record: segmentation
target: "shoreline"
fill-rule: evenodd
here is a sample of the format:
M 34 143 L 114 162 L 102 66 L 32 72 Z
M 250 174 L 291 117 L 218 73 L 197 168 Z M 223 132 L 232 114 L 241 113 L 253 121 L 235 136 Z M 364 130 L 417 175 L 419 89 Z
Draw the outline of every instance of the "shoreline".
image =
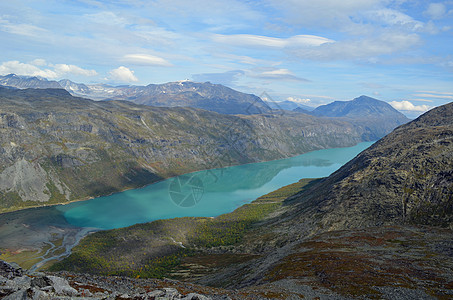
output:
M 242 166 L 251 164 L 260 163 L 270 162 L 287 159 L 293 158 L 309 153 L 316 151 L 332 149 L 337 149 L 353 147 L 358 145 L 362 143 L 377 142 L 375 141 L 362 141 L 351 146 L 339 147 L 325 148 L 317 149 L 306 152 L 292 156 L 284 158 L 280 158 L 271 160 L 264 160 L 260 161 L 241 164 L 237 164 L 220 167 L 216 168 L 208 169 L 202 169 L 176 175 L 170 177 L 162 178 L 158 180 L 151 182 L 139 187 L 131 188 L 126 188 L 122 190 L 103 195 L 97 196 L 93 196 L 80 199 L 72 200 L 66 202 L 49 204 L 30 206 L 12 210 L 10 211 L 0 212 L 0 217 L 3 215 L 26 210 L 30 209 L 45 208 L 63 205 L 66 205 L 78 202 L 88 201 L 94 199 L 102 197 L 107 197 L 116 194 L 125 192 L 129 190 L 142 189 L 154 184 L 180 176 L 185 175 L 192 174 L 198 172 L 227 168 L 231 167 Z

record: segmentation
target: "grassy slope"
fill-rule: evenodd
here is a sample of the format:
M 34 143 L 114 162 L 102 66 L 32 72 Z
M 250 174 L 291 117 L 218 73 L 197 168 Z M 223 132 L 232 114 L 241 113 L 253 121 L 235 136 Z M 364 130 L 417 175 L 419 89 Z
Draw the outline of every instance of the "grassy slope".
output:
M 106 275 L 125 275 L 135 277 L 158 277 L 169 276 L 171 272 L 179 267 L 183 258 L 189 256 L 207 253 L 215 247 L 223 247 L 240 243 L 246 233 L 258 223 L 282 206 L 284 200 L 304 190 L 313 180 L 305 179 L 296 183 L 286 186 L 259 198 L 251 203 L 240 207 L 233 212 L 213 218 L 179 218 L 155 221 L 150 223 L 140 224 L 125 228 L 98 232 L 83 239 L 80 244 L 73 249 L 73 253 L 67 258 L 51 267 L 52 271 L 61 270 L 84 272 Z

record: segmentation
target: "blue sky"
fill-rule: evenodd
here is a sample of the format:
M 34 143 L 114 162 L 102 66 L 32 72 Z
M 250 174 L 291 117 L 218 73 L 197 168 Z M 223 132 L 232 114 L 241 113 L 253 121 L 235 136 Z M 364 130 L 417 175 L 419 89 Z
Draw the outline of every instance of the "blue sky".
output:
M 410 115 L 416 115 L 432 107 L 453 101 L 453 1 L 385 0 L 259 0 L 255 1 L 209 0 L 99 1 L 95 0 L 67 1 L 36 1 L 17 0 L 0 2 L 0 74 L 38 75 L 51 79 L 67 78 L 77 82 L 142 85 L 187 79 L 205 82 L 221 83 L 244 92 L 259 94 L 265 91 L 276 100 L 292 99 L 308 105 L 315 106 L 335 100 L 348 100 L 364 94 L 386 101 Z

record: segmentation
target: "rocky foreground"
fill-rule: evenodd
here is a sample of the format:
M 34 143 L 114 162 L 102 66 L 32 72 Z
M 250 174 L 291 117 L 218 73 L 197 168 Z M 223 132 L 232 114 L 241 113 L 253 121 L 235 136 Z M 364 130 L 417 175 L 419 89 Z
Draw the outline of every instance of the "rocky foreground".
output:
M 187 292 L 181 293 L 176 289 L 168 286 L 172 285 L 173 281 L 145 280 L 136 280 L 128 278 L 114 277 L 100 277 L 84 275 L 71 275 L 67 273 L 62 273 L 57 276 L 41 273 L 37 273 L 29 274 L 20 268 L 17 268 L 5 262 L 0 261 L 0 299 L 8 300 L 29 299 L 37 299 L 41 300 L 54 299 L 165 299 L 204 300 L 213 299 L 232 299 L 227 296 L 207 296 L 192 292 Z M 191 289 L 188 285 L 184 290 Z

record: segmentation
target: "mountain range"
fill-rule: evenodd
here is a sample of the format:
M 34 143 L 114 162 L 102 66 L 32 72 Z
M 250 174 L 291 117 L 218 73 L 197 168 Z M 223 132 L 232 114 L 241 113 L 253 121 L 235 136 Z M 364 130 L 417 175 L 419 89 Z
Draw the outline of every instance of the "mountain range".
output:
M 220 114 L 202 109 L 175 107 L 170 108 L 138 105 L 128 101 L 94 101 L 72 96 L 64 89 L 9 89 L 0 87 L 0 185 L 1 211 L 13 210 L 28 206 L 46 205 L 88 198 L 146 185 L 161 179 L 197 170 L 284 158 L 323 148 L 351 146 L 359 142 L 374 140 L 382 135 L 382 123 L 376 128 L 341 118 L 323 118 L 291 112 L 283 114 L 279 111 L 265 114 L 237 115 Z M 385 127 L 388 133 L 394 125 Z
M 58 81 L 50 81 L 44 78 L 21 76 L 12 74 L 4 76 L 0 76 L 0 85 L 13 87 L 21 89 L 28 88 L 63 88 L 74 96 L 88 98 L 94 100 L 127 100 L 139 104 L 162 107 L 178 107 L 178 106 L 199 108 L 226 114 L 257 114 L 271 111 L 271 108 L 258 97 L 254 95 L 239 92 L 219 84 L 213 84 L 208 82 L 202 83 L 191 82 L 187 80 L 162 84 L 150 84 L 146 86 L 112 86 L 104 84 L 79 84 L 66 79 Z
M 408 121 L 406 117 L 397 111 L 386 102 L 364 96 L 359 97 L 351 101 L 338 101 L 315 108 L 291 101 L 271 101 L 267 95 L 262 99 L 254 95 L 240 92 L 219 84 L 213 84 L 209 82 L 199 83 L 186 80 L 161 84 L 150 84 L 146 86 L 112 86 L 104 84 L 86 84 L 76 83 L 66 79 L 58 81 L 52 81 L 39 77 L 20 76 L 13 74 L 0 77 L 0 85 L 22 89 L 29 88 L 62 88 L 68 91 L 71 95 L 96 100 L 125 100 L 140 104 L 161 107 L 189 107 L 198 108 L 225 114 L 255 114 L 266 113 L 277 110 L 293 111 L 317 116 L 332 117 L 344 117 L 352 119 L 368 120 L 376 126 L 382 123 L 392 122 L 392 126 L 397 126 Z M 381 137 L 390 131 L 381 133 Z M 378 118 L 383 122 L 375 122 Z

